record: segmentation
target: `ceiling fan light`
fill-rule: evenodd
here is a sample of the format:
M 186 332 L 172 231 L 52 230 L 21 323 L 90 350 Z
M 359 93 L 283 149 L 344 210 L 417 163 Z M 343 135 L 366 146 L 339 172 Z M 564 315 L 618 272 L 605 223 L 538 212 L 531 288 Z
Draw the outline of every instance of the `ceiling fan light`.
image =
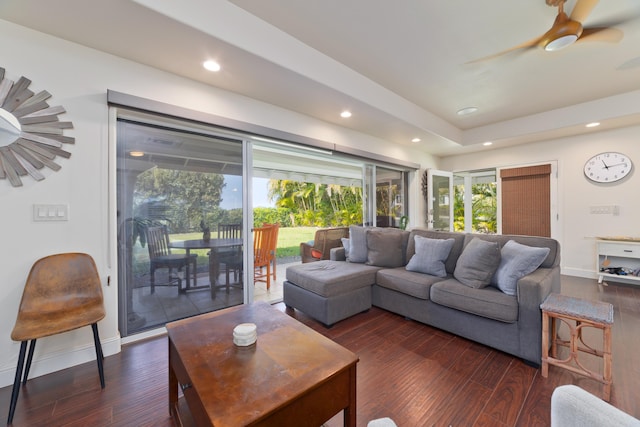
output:
M 544 47 L 545 51 L 557 51 L 565 48 L 576 42 L 578 38 L 578 36 L 574 34 L 568 34 L 570 35 L 565 35 L 557 38 L 547 43 Z

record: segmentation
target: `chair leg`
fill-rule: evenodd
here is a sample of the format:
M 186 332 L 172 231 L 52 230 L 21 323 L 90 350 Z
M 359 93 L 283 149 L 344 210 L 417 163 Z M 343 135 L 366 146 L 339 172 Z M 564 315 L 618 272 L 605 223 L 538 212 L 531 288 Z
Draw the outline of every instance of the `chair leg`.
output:
M 22 341 L 21 344 L 18 361 L 16 368 L 16 372 L 13 386 L 8 417 L 7 424 L 12 424 L 18 397 L 20 389 L 20 385 L 24 363 L 24 360 L 28 341 Z
M 101 386 L 101 388 L 105 388 L 105 384 L 103 364 L 104 355 L 103 354 L 98 332 L 97 323 L 91 325 L 93 333 L 95 347 L 98 367 Z
M 153 294 L 155 290 L 155 270 L 154 266 L 150 266 L 150 293 Z
M 196 287 L 197 287 L 197 259 L 194 259 L 193 262 L 193 286 Z
M 270 288 L 271 274 L 270 267 L 270 263 L 267 263 L 266 268 L 266 285 L 268 291 Z
M 30 370 L 31 365 L 34 352 L 36 343 L 36 339 L 34 339 L 30 341 L 26 365 L 24 371 L 23 379 L 22 384 L 26 384 Z

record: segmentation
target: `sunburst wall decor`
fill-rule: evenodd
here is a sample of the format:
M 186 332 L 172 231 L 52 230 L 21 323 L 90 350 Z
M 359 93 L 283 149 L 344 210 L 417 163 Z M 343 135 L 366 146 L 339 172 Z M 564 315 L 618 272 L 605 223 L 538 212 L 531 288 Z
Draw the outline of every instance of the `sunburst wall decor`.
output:
M 15 83 L 5 77 L 5 69 L 0 67 L 0 179 L 7 179 L 13 187 L 23 186 L 21 177 L 29 175 L 38 182 L 46 177 L 40 172 L 45 166 L 57 172 L 62 167 L 53 161 L 58 156 L 69 158 L 72 154 L 62 149 L 63 144 L 75 144 L 75 138 L 63 135 L 64 130 L 73 128 L 72 122 L 63 122 L 58 120 L 58 115 L 66 112 L 62 106 L 49 106 L 46 100 L 53 96 L 45 90 L 35 94 L 29 88 L 31 81 L 23 76 Z

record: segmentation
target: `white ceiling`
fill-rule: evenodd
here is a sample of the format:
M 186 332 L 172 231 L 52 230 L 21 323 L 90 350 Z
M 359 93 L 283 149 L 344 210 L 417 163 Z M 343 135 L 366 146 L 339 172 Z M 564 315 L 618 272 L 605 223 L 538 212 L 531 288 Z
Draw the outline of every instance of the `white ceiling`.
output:
M 108 0 L 3 0 L 0 4 L 0 18 L 100 50 L 388 140 L 408 145 L 414 136 L 423 139 L 418 145 L 431 154 L 443 156 L 484 149 L 482 143 L 491 139 L 496 147 L 589 132 L 583 125 L 594 120 L 603 123 L 598 130 L 640 123 L 640 2 L 636 0 L 600 0 L 583 24 L 587 27 L 603 26 L 615 21 L 625 36 L 617 43 L 583 41 L 556 53 L 531 48 L 484 61 L 468 63 L 540 36 L 551 27 L 558 10 L 546 5 L 544 0 L 425 1 L 355 0 Z M 221 73 L 209 73 L 200 66 L 205 59 L 217 59 L 223 66 Z M 455 111 L 472 105 L 480 110 L 471 116 L 459 117 Z M 339 117 L 341 109 L 351 109 L 353 116 L 346 120 Z M 564 10 L 570 13 L 577 0 L 568 0 Z

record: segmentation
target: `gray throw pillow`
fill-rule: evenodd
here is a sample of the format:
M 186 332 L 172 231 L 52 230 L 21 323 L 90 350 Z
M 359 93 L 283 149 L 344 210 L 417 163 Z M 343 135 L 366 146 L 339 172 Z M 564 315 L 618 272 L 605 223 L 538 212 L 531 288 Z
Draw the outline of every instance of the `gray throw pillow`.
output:
M 490 284 L 501 258 L 500 248 L 497 242 L 491 242 L 477 238 L 473 238 L 464 248 L 462 253 L 458 259 L 454 273 L 454 277 L 463 284 L 473 288 L 483 288 Z
M 344 249 L 345 257 L 348 258 L 349 254 L 350 242 L 349 238 L 341 238 L 341 242 Z
M 368 248 L 366 264 L 382 267 L 392 268 L 399 267 L 404 265 L 404 249 L 403 245 L 404 241 L 402 231 L 397 229 L 389 228 L 384 229 L 370 228 L 366 232 L 367 250 Z
M 493 278 L 492 283 L 507 295 L 515 296 L 517 292 L 517 281 L 521 278 L 535 271 L 542 263 L 549 254 L 550 249 L 546 247 L 533 247 L 521 244 L 510 239 L 503 247 L 501 251 L 501 260 Z
M 438 277 L 446 277 L 447 273 L 445 267 L 445 263 L 450 253 L 454 243 L 454 239 L 433 239 L 416 235 L 414 236 L 415 246 L 415 253 L 411 258 L 406 267 L 406 270 L 411 271 L 419 272 L 432 275 Z
M 349 236 L 350 242 L 347 261 L 357 263 L 363 263 L 367 261 L 367 247 L 366 234 L 367 228 L 360 226 L 356 226 L 352 225 L 349 229 Z

